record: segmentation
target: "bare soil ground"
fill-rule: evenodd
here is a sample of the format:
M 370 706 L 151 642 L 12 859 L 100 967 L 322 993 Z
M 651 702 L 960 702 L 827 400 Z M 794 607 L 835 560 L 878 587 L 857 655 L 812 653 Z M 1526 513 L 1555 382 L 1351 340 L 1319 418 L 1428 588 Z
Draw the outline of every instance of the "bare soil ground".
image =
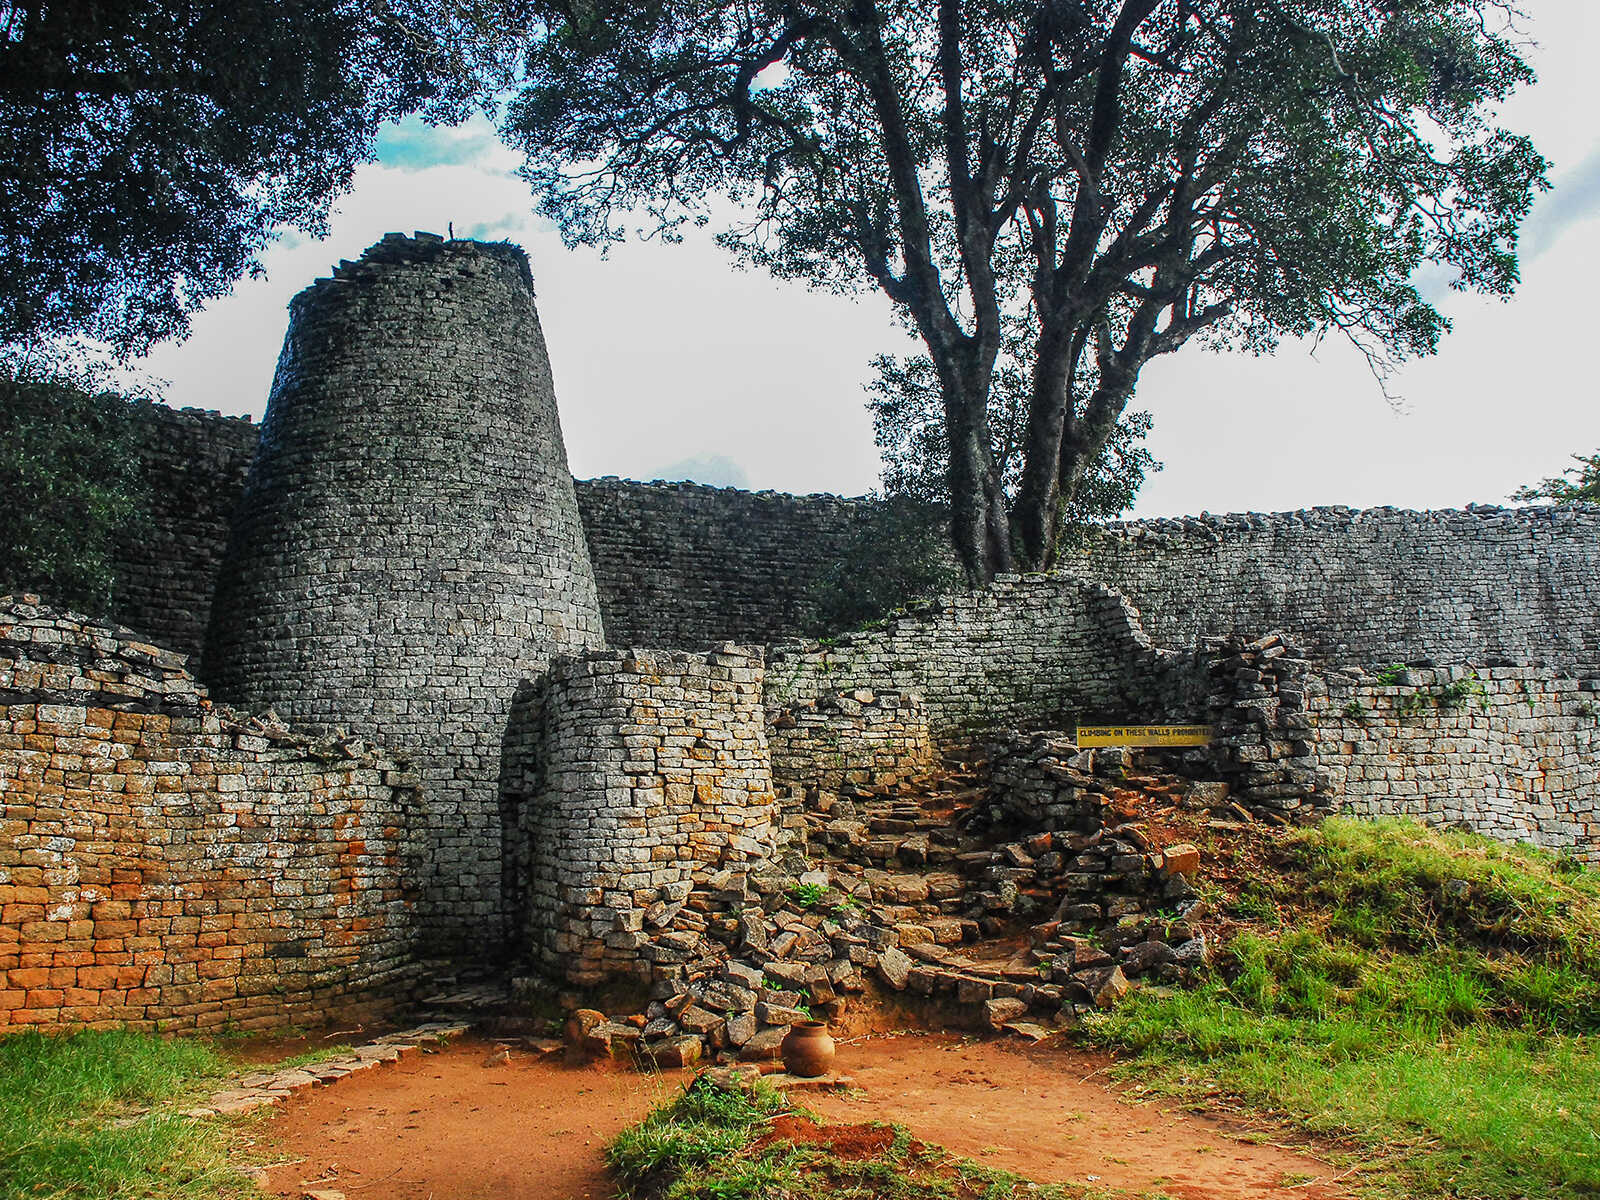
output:
M 602 1160 L 605 1143 L 689 1080 L 689 1071 L 649 1075 L 619 1069 L 570 1067 L 517 1052 L 496 1066 L 491 1043 L 469 1040 L 306 1093 L 260 1129 L 259 1137 L 276 1164 L 263 1175 L 268 1194 L 298 1198 L 310 1189 L 338 1190 L 354 1200 L 598 1200 L 615 1194 Z M 1158 1190 L 1177 1200 L 1331 1200 L 1344 1194 L 1329 1183 L 1335 1169 L 1293 1150 L 1236 1141 L 1222 1124 L 1192 1115 L 1124 1102 L 1095 1075 L 1107 1060 L 1093 1055 L 931 1035 L 868 1038 L 842 1046 L 839 1066 L 855 1078 L 859 1091 L 839 1096 L 807 1091 L 796 1099 L 832 1122 L 894 1121 L 906 1125 L 916 1137 L 1041 1182 L 1093 1182 L 1105 1187 Z
M 840 1046 L 840 1062 L 857 1083 L 857 1092 L 807 1095 L 802 1103 L 832 1121 L 889 1120 L 905 1126 L 915 1136 L 963 1156 L 1040 1182 L 1087 1183 L 1110 1188 L 1160 1192 L 1177 1200 L 1257 1200 L 1264 1197 L 1334 1200 L 1347 1194 L 1332 1183 L 1337 1169 L 1304 1153 L 1274 1145 L 1238 1141 L 1238 1131 L 1217 1120 L 1152 1104 L 1129 1104 L 1102 1081 L 1106 1056 L 1006 1041 L 975 1041 L 934 1034 L 905 1034 L 870 1038 Z

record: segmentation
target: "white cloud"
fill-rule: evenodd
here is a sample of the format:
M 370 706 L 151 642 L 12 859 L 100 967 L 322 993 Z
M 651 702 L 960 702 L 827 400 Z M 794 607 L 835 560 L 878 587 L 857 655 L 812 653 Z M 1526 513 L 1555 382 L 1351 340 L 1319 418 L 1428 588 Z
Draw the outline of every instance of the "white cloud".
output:
M 512 172 L 517 158 L 478 128 L 411 135 L 407 165 L 364 168 L 324 242 L 283 242 L 266 257 L 267 279 L 247 282 L 199 317 L 189 342 L 157 351 L 148 366 L 172 381 L 169 396 L 176 403 L 261 415 L 285 324 L 288 298 L 341 258 L 354 257 L 388 231 L 419 229 L 517 241 L 530 253 L 573 469 L 580 475 L 653 476 L 663 463 L 723 457 L 742 467 L 753 487 L 858 493 L 874 484 L 878 463 L 861 389 L 872 353 L 906 347 L 883 299 L 843 299 L 736 270 L 706 236 L 691 234 L 683 245 L 631 244 L 612 248 L 609 258 L 564 248 Z M 1593 121 L 1600 90 L 1590 66 L 1600 52 L 1600 5 L 1538 0 L 1530 5 L 1541 83 L 1505 106 L 1506 123 L 1530 131 L 1556 165 L 1557 186 L 1530 227 L 1524 285 L 1510 305 L 1446 292 L 1441 301 L 1457 322 L 1436 358 L 1407 368 L 1398 381 L 1408 415 L 1391 412 L 1355 354 L 1330 342 L 1315 360 L 1293 343 L 1269 360 L 1186 351 L 1148 367 L 1136 403 L 1156 416 L 1152 448 L 1168 467 L 1147 483 L 1141 513 L 1295 508 L 1315 504 L 1442 506 L 1501 499 L 1516 486 L 1562 469 L 1570 453 L 1600 446 L 1600 407 L 1592 374 L 1588 282 L 1600 269 L 1600 222 L 1585 190 L 1599 146 Z

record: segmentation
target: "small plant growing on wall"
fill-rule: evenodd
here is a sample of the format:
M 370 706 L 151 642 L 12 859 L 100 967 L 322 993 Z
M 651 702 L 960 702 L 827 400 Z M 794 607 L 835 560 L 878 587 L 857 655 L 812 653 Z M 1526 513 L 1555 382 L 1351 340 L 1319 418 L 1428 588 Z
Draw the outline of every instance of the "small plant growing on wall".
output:
M 1397 712 L 1403 716 L 1412 716 L 1417 715 L 1426 710 L 1433 704 L 1434 698 L 1424 691 L 1417 691 L 1404 696 L 1397 706 Z
M 1486 688 L 1480 679 L 1473 673 L 1469 674 L 1441 689 L 1435 696 L 1439 708 L 1448 710 L 1464 706 L 1475 699 L 1480 708 L 1487 709 L 1488 705 Z
M 1363 722 L 1367 719 L 1368 712 L 1364 704 L 1357 698 L 1353 698 L 1341 710 L 1344 717 L 1352 721 Z

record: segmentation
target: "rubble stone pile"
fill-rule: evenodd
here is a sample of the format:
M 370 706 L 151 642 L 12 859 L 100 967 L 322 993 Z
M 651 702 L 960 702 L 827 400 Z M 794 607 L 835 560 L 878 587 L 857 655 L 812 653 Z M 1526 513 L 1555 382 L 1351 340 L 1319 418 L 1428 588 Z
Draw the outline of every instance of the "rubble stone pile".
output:
M 1033 1036 L 1078 1021 L 1087 1010 L 1113 1003 L 1142 979 L 1173 983 L 1204 961 L 1205 943 L 1181 920 L 1196 895 L 1189 881 L 1201 863 L 1193 845 L 1158 845 L 1136 815 L 1140 804 L 1172 805 L 1188 786 L 1184 779 L 1130 773 L 1127 754 L 1082 751 L 1060 735 L 1011 735 L 982 756 L 951 756 L 936 770 L 890 784 L 851 785 L 807 796 L 803 833 L 773 867 L 718 872 L 690 889 L 646 934 L 638 951 L 649 964 L 649 991 L 641 1010 L 609 1019 L 597 1008 L 579 1009 L 568 1024 L 569 1040 L 588 1054 L 641 1058 L 665 1065 L 774 1057 L 787 1027 L 806 1018 L 838 1019 L 861 993 L 898 994 L 903 1001 L 937 1006 L 945 1018 L 966 1027 L 1016 1030 Z
M 1312 673 L 1304 652 L 1277 632 L 1252 640 L 1239 635 L 1205 641 L 1207 667 L 1212 683 L 1211 711 L 1217 734 L 1212 750 L 1223 776 L 1231 782 L 1236 800 L 1250 808 L 1274 814 L 1303 814 L 1332 807 L 1333 799 L 1325 773 L 1321 771 L 1308 704 L 1309 691 L 1325 687 Z

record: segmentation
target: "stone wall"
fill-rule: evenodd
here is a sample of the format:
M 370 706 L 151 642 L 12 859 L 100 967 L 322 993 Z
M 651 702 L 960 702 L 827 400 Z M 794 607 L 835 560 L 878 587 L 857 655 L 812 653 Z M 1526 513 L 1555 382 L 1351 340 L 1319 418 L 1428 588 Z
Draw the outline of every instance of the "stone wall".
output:
M 294 723 L 323 733 L 341 729 L 379 740 L 412 756 L 429 792 L 428 869 L 421 920 L 433 950 L 474 957 L 501 947 L 500 833 L 496 781 L 510 706 L 519 681 L 543 670 L 553 654 L 604 644 L 598 602 L 578 514 L 526 257 L 512 245 L 391 236 L 296 296 L 254 464 L 237 512 L 218 590 L 205 662 L 218 696 L 251 709 L 271 707 Z
M 763 643 L 814 631 L 818 625 L 816 587 L 820 575 L 849 555 L 869 510 L 867 501 L 824 495 L 799 496 L 679 483 L 644 483 L 604 478 L 578 482 L 577 491 L 611 644 L 700 648 L 725 640 Z
M 1311 693 L 1318 688 L 1303 650 L 1275 632 L 1253 640 L 1242 634 L 1207 640 L 1201 655 L 1212 684 L 1207 708 L 1215 732 L 1210 751 L 1217 774 L 1231 786 L 1235 799 L 1251 809 L 1280 818 L 1327 810 L 1334 802 L 1316 753 L 1309 702 Z
M 1070 566 L 1128 594 L 1151 636 L 1164 645 L 1190 648 L 1203 636 L 1278 629 L 1295 637 L 1316 658 L 1337 664 L 1363 666 L 1430 660 L 1433 665 L 1539 662 L 1581 677 L 1600 674 L 1600 506 L 1486 507 L 1429 512 L 1379 508 L 1360 511 L 1344 508 L 1134 522 L 1112 527 Z
M 930 731 L 926 704 L 917 692 L 858 690 L 825 692 L 813 700 L 771 708 L 766 717 L 774 786 L 780 789 L 834 791 L 846 783 L 862 785 L 891 784 L 929 770 L 939 761 Z
M 1600 864 L 1600 682 L 1568 679 L 1547 668 L 1503 667 L 1473 670 L 1459 667 L 1370 674 L 1357 671 L 1331 673 L 1310 695 L 1314 751 L 1345 813 L 1362 816 L 1405 815 L 1436 824 L 1462 824 L 1503 840 L 1523 840 Z
M 133 633 L 43 608 L 34 597 L 0 599 L 0 1030 L 114 1024 L 161 1030 L 263 1029 L 336 1017 L 381 1016 L 409 984 L 421 800 L 414 775 L 383 752 L 361 744 L 317 742 L 212 706 L 177 656 L 136 640 Z
M 692 889 L 719 869 L 747 868 L 774 855 L 775 812 L 762 705 L 763 668 L 760 650 L 728 644 L 708 652 L 608 651 L 556 659 L 538 691 L 524 693 L 509 739 L 502 789 L 511 876 L 520 954 L 532 958 L 546 976 L 580 986 L 649 973 L 641 952 L 647 934 L 678 919 Z
M 921 605 L 873 630 L 844 635 L 832 642 L 783 643 L 771 648 L 768 664 L 768 709 L 795 708 L 837 691 L 913 691 L 925 698 L 931 735 L 940 742 L 1003 728 L 1070 729 L 1079 720 L 1195 720 L 1204 713 L 1205 681 L 1193 657 L 1156 648 L 1140 628 L 1138 615 L 1119 594 L 1093 581 L 1055 574 L 1020 577 L 1005 575 L 984 591 L 947 595 Z
M 1590 600 L 1600 569 L 1600 509 L 1593 505 L 1428 512 L 1341 508 L 1129 522 L 1112 526 L 1065 567 L 1127 593 L 1156 642 L 1183 650 L 1206 636 L 1283 629 L 1318 658 L 1349 666 L 1430 659 L 1438 664 L 1541 661 L 1582 678 L 1600 674 L 1600 608 Z M 851 550 L 867 511 L 863 500 L 602 478 L 576 482 L 576 495 L 611 644 L 702 647 L 725 638 L 765 643 L 804 633 L 816 624 L 816 579 Z M 183 653 L 196 648 L 231 511 L 255 443 L 254 427 L 244 420 L 140 403 L 135 422 L 156 500 L 151 536 L 126 547 L 117 565 L 120 597 L 115 619 Z M 0 561 L 0 587 L 14 581 Z
M 131 425 L 145 481 L 149 518 L 138 536 L 119 546 L 115 564 L 116 585 L 109 619 L 135 630 L 157 644 L 191 657 L 200 654 L 208 624 L 213 594 L 231 519 L 259 436 L 251 421 L 192 409 L 179 410 L 146 401 L 135 401 L 136 413 Z

